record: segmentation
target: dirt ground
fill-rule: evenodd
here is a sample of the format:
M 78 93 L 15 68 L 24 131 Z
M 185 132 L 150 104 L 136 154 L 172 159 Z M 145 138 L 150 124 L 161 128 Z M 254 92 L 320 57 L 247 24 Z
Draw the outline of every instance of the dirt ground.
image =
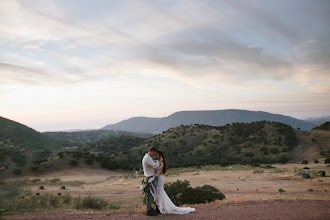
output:
M 323 161 L 317 164 L 310 161 L 309 165 L 297 164 L 272 165 L 276 168 L 267 169 L 239 165 L 223 168 L 212 166 L 201 169 L 189 169 L 169 170 L 169 175 L 165 176 L 167 182 L 174 182 L 178 180 L 189 180 L 192 187 L 208 184 L 217 188 L 227 196 L 225 200 L 215 202 L 205 205 L 191 205 L 198 211 L 184 216 L 159 216 L 155 218 L 188 219 L 314 219 L 326 219 L 326 215 L 330 216 L 330 168 L 325 165 Z M 72 197 L 90 194 L 102 197 L 114 205 L 119 206 L 120 210 L 86 211 L 78 211 L 74 209 L 60 209 L 46 210 L 47 219 L 125 219 L 129 218 L 140 219 L 148 219 L 152 218 L 144 215 L 145 206 L 142 204 L 140 183 L 144 176 L 132 173 L 108 171 L 99 169 L 77 168 L 71 170 L 59 171 L 38 176 L 15 177 L 5 181 L 20 182 L 24 189 L 30 190 L 34 193 L 57 193 L 69 192 Z M 45 219 L 44 213 L 37 214 L 33 213 L 20 216 L 7 216 L 6 219 Z M 307 172 L 311 174 L 312 179 L 305 179 L 301 178 L 301 172 Z M 320 170 L 326 171 L 327 177 L 322 177 L 316 173 Z M 44 186 L 44 190 L 39 190 L 39 186 Z M 65 186 L 66 190 L 60 190 L 61 186 Z M 280 193 L 278 189 L 282 189 L 286 192 Z M 307 166 L 311 169 L 302 169 Z
M 32 219 L 39 220 L 43 219 L 58 220 L 71 220 L 104 219 L 135 219 L 139 220 L 148 219 L 205 219 L 212 220 L 225 219 L 256 220 L 262 220 L 266 219 L 275 220 L 295 220 L 328 220 L 330 215 L 330 205 L 329 201 L 269 201 L 265 202 L 247 202 L 236 204 L 228 204 L 222 205 L 218 204 L 200 205 L 195 205 L 196 212 L 183 215 L 159 215 L 155 217 L 146 216 L 143 212 L 133 212 L 101 214 L 76 214 L 34 215 L 14 216 L 6 217 L 5 219 L 15 220 Z

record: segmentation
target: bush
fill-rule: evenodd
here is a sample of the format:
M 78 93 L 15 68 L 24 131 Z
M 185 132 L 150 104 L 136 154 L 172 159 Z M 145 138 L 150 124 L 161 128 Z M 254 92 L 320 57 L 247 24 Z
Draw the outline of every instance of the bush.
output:
M 99 210 L 104 208 L 108 206 L 110 204 L 102 198 L 100 197 L 94 197 L 89 194 L 90 195 L 81 199 L 80 194 L 79 197 L 75 199 L 76 205 L 76 209 L 82 209 L 80 208 L 91 209 L 95 209 Z
M 185 180 L 183 181 L 177 180 L 176 182 L 167 184 L 166 183 L 164 187 L 169 197 L 171 198 L 172 202 L 178 206 L 184 204 L 197 204 L 211 202 L 216 200 L 220 200 L 225 199 L 225 195 L 220 192 L 219 191 L 219 190 L 214 187 L 209 185 L 205 185 L 201 187 L 192 188 L 190 185 L 189 181 Z
M 253 157 L 255 155 L 251 152 L 246 152 L 245 155 L 247 157 Z
M 316 159 L 315 158 L 314 163 L 318 163 L 320 162 Z
M 87 165 L 93 165 L 93 159 L 90 159 L 90 158 L 84 161 Z
M 59 156 L 61 158 L 65 157 L 64 156 L 64 152 L 60 152 L 56 155 Z
M 313 192 L 315 191 L 311 188 L 307 190 L 309 191 L 307 192 Z
M 278 190 L 280 193 L 285 192 L 285 190 L 281 188 Z
M 303 160 L 302 163 L 303 164 L 307 165 L 308 163 L 308 161 L 307 160 Z
M 326 158 L 325 160 L 325 164 L 330 163 L 330 158 Z
M 78 165 L 78 161 L 76 160 L 71 160 L 71 163 L 70 161 L 71 166 L 73 166 L 74 167 Z
M 17 168 L 15 169 L 14 170 L 14 174 L 18 175 L 22 174 L 22 170 Z
M 71 193 L 66 193 L 63 197 L 63 203 L 66 204 L 70 204 L 72 200 L 72 198 L 70 194 Z
M 270 151 L 272 154 L 278 154 L 279 153 L 279 149 L 277 148 L 271 148 Z

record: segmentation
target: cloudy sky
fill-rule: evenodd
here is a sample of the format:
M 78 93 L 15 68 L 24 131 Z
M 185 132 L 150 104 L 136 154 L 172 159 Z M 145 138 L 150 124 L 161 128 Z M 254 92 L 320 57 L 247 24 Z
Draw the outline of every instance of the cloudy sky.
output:
M 21 122 L 39 131 L 62 130 L 82 128 L 97 128 L 135 116 L 164 117 L 181 110 L 209 110 L 232 109 L 260 110 L 303 118 L 330 115 L 330 1 L 326 0 L 268 0 L 213 0 L 141 0 L 137 1 L 127 0 L 0 0 L 0 116 Z

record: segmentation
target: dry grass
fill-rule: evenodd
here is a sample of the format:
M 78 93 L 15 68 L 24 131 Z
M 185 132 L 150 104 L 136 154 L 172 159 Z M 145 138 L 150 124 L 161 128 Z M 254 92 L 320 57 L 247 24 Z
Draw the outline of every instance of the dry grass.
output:
M 174 182 L 177 180 L 186 180 L 190 181 L 192 187 L 201 186 L 205 184 L 211 185 L 217 188 L 227 196 L 225 200 L 215 202 L 220 204 L 239 203 L 249 201 L 282 200 L 330 200 L 330 167 L 326 167 L 323 160 L 319 159 L 320 163 L 316 164 L 311 161 L 307 166 L 311 169 L 306 171 L 301 169 L 307 165 L 299 164 L 273 165 L 275 168 L 257 168 L 249 166 L 236 165 L 223 168 L 219 166 L 206 166 L 198 168 L 185 168 L 169 170 L 169 175 L 166 176 L 166 182 Z M 11 181 L 20 182 L 21 187 L 34 193 L 64 193 L 69 192 L 73 197 L 86 196 L 90 193 L 94 196 L 102 197 L 111 204 L 121 207 L 120 209 L 111 211 L 143 211 L 145 208 L 142 202 L 140 182 L 144 176 L 125 172 L 119 172 L 97 169 L 76 168 L 68 170 L 50 173 L 40 176 L 17 177 L 6 180 Z M 298 174 L 300 170 L 311 173 L 311 179 L 303 179 Z M 327 173 L 328 177 L 320 177 L 316 172 L 323 169 Z M 280 187 L 286 191 L 279 194 Z M 44 186 L 45 190 L 39 190 L 39 186 Z M 65 186 L 66 190 L 60 190 L 61 186 Z M 73 213 L 78 212 L 75 210 L 68 210 Z M 307 191 L 313 188 L 313 192 Z

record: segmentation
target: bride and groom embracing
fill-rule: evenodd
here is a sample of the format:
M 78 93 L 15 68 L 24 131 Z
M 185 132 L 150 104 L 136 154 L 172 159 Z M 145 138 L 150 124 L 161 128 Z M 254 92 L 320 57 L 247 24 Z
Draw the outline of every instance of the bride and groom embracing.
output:
M 150 192 L 147 199 L 147 205 L 146 209 L 147 209 L 146 215 L 153 216 L 160 214 L 185 214 L 190 212 L 194 212 L 195 210 L 194 208 L 186 207 L 176 207 L 169 197 L 164 189 L 164 185 L 165 179 L 163 174 L 167 173 L 166 172 L 167 166 L 165 158 L 163 152 L 159 151 L 155 147 L 151 147 L 148 152 L 143 158 L 142 162 L 144 174 L 146 177 L 146 181 L 150 186 Z M 154 199 L 156 202 L 156 210 L 154 210 L 150 207 Z M 153 158 L 156 159 L 154 162 Z

